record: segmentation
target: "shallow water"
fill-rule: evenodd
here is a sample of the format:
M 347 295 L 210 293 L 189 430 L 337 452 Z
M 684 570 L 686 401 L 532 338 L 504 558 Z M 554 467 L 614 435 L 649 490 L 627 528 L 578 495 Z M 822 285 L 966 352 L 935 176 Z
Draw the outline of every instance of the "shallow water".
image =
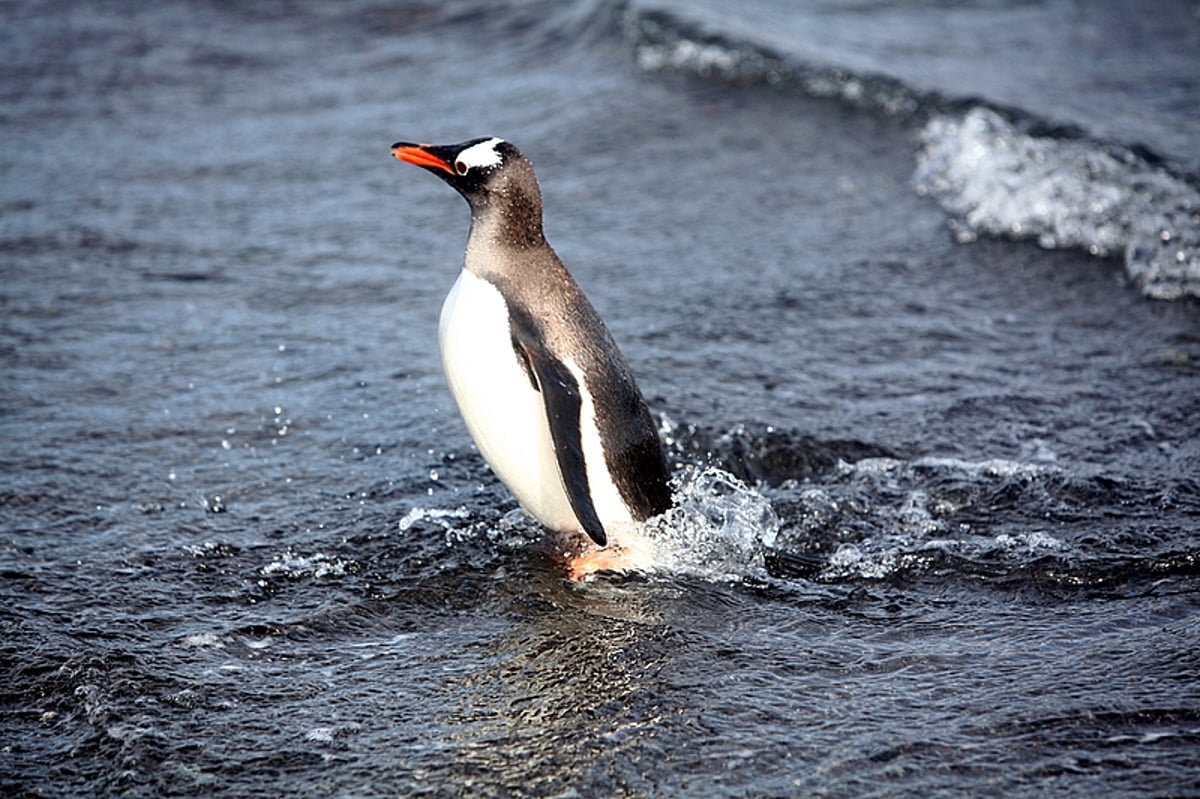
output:
M 1086 252 L 1112 218 L 1081 213 L 1082 241 L 1058 243 L 1070 192 L 1015 185 L 1055 239 L 1008 237 L 1003 207 L 962 204 L 1010 180 L 995 149 L 963 178 L 953 136 L 932 139 L 931 119 L 982 125 L 1014 98 L 997 93 L 962 111 L 900 68 L 877 88 L 912 99 L 911 110 L 813 88 L 822 70 L 786 51 L 771 70 L 737 27 L 703 41 L 691 29 L 721 22 L 645 4 L 301 5 L 245 13 L 182 1 L 150 8 L 43 3 L 16 7 L 4 29 L 2 235 L 0 571 L 3 589 L 1 784 L 13 796 L 526 795 L 1181 795 L 1199 781 L 1198 574 L 1200 511 L 1200 328 L 1186 252 L 1175 301 L 1149 301 L 1137 254 Z M 460 263 L 467 209 L 443 186 L 387 157 L 394 139 L 449 141 L 494 134 L 514 139 L 537 165 L 547 203 L 547 233 L 620 341 L 663 428 L 689 517 L 665 530 L 680 549 L 660 574 L 567 585 L 533 525 L 486 469 L 455 415 L 436 360 L 436 313 Z M 1190 153 L 1171 147 L 1196 88 L 1172 84 L 1159 95 L 1131 89 L 1113 102 L 1166 109 L 1145 126 L 1163 158 L 1135 161 L 1135 136 L 1113 157 L 1132 166 L 1109 184 L 1166 186 L 1145 205 L 1121 205 L 1136 232 L 1167 218 L 1189 242 Z M 997 140 L 1034 159 L 1099 158 L 1119 129 L 1040 137 L 1035 124 L 1000 117 Z M 1047 24 L 1065 13 L 1049 2 L 1019 11 Z M 1020 96 L 1025 115 L 1045 115 L 1036 83 Z M 1051 167 L 1047 185 L 1079 189 L 1079 176 Z M 862 13 L 859 34 L 882 37 L 886 20 Z M 1141 59 L 1136 43 L 1112 42 L 1113 58 Z

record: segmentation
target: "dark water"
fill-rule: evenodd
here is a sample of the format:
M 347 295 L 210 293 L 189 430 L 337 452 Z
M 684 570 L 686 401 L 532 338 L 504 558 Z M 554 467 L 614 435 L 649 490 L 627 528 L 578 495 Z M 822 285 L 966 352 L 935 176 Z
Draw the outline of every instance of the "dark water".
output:
M 1191 795 L 1200 778 L 1200 369 L 1194 152 L 1198 25 L 1193 4 L 1163 3 L 1151 19 L 1119 3 L 956 4 L 956 14 L 819 3 L 795 18 L 765 0 L 734 21 L 707 4 L 254 4 L 14 3 L 1 30 L 0 177 L 0 520 L 0 786 L 8 796 L 592 796 Z M 669 442 L 687 515 L 664 526 L 675 555 L 657 574 L 569 585 L 473 448 L 445 390 L 436 357 L 436 313 L 460 263 L 467 209 L 442 185 L 388 158 L 392 140 L 456 141 L 480 134 L 511 138 L 536 162 L 547 200 L 547 233 L 622 343 Z M 989 25 L 1005 32 L 993 50 L 970 46 Z M 1091 42 L 1071 60 L 1050 41 Z

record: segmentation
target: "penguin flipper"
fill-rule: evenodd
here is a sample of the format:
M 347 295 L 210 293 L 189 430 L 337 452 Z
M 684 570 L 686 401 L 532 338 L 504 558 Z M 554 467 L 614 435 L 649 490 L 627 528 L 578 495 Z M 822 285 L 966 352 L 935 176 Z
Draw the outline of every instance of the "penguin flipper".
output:
M 581 410 L 582 400 L 578 383 L 566 364 L 549 352 L 528 325 L 523 325 L 515 317 L 512 321 L 512 343 L 518 359 L 530 377 L 535 388 L 541 393 L 548 421 L 559 472 L 570 504 L 583 530 L 599 547 L 607 546 L 607 536 L 592 501 L 583 449 L 581 427 Z

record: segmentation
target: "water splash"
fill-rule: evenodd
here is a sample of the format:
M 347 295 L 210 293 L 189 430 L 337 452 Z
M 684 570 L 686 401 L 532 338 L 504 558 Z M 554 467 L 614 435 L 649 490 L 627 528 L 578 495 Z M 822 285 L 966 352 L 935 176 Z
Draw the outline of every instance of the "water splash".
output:
M 399 532 L 407 532 L 413 525 L 426 520 L 435 522 L 448 531 L 457 529 L 452 520 L 461 520 L 470 518 L 470 513 L 464 505 L 452 509 L 417 507 L 411 508 L 399 522 L 398 526 Z
M 658 572 L 685 574 L 718 581 L 736 581 L 765 574 L 763 556 L 765 549 L 773 545 L 779 526 L 779 521 L 770 503 L 764 496 L 729 473 L 715 467 L 687 466 L 673 477 L 674 508 L 647 523 L 646 532 L 655 542 Z

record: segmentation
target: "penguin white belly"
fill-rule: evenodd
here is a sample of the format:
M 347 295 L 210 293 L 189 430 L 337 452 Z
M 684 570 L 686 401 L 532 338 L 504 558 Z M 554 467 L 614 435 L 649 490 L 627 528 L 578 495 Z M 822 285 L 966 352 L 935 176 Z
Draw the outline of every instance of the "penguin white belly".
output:
M 557 531 L 577 531 L 581 529 L 565 491 L 559 472 L 542 397 L 536 390 L 513 349 L 507 306 L 498 288 L 464 269 L 443 304 L 439 326 L 439 340 L 444 370 L 451 391 L 469 431 L 483 457 L 524 508 L 546 526 Z

